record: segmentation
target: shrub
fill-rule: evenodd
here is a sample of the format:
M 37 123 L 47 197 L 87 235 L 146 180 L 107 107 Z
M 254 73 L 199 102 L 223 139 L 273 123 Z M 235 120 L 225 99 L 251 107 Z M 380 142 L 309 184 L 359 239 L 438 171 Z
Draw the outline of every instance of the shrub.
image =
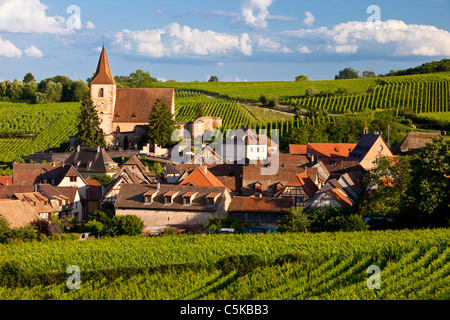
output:
M 282 265 L 286 263 L 301 262 L 303 263 L 308 262 L 312 259 L 310 257 L 307 253 L 300 251 L 299 252 L 284 254 L 277 257 L 274 262 L 277 265 Z
M 85 224 L 84 229 L 87 232 L 89 232 L 95 235 L 99 235 L 104 229 L 104 225 L 100 222 L 95 220 L 90 220 L 92 221 L 89 221 Z
M 29 226 L 28 226 L 12 229 L 11 236 L 15 239 L 22 240 L 20 241 L 26 242 L 30 242 L 37 239 L 37 232 L 36 228 L 32 225 L 31 225 Z
M 113 224 L 117 235 L 128 235 L 132 236 L 137 235 L 142 235 L 144 227 L 144 223 L 141 218 L 135 215 L 125 215 L 123 216 L 117 216 L 113 218 Z
M 28 274 L 25 268 L 21 262 L 16 260 L 9 260 L 0 265 L 0 286 L 11 287 L 18 286 L 26 280 L 28 276 Z
M 293 207 L 289 209 L 289 215 L 280 221 L 278 229 L 279 232 L 305 232 L 311 223 L 308 218 L 307 214 L 303 213 L 302 208 Z
M 224 217 L 214 217 L 210 219 L 205 223 L 204 227 L 212 233 L 218 233 L 220 229 L 225 228 L 233 228 L 238 233 L 242 231 L 242 226 L 240 221 L 235 218 L 228 216 Z
M 221 258 L 217 261 L 216 266 L 223 274 L 227 274 L 234 270 L 236 270 L 238 276 L 243 276 L 249 273 L 256 268 L 264 265 L 265 261 L 260 256 L 252 254 L 254 255 L 233 255 Z
M 11 236 L 11 230 L 9 222 L 6 219 L 6 218 L 1 215 L 0 216 L 0 243 L 4 243 L 5 242 L 7 238 Z

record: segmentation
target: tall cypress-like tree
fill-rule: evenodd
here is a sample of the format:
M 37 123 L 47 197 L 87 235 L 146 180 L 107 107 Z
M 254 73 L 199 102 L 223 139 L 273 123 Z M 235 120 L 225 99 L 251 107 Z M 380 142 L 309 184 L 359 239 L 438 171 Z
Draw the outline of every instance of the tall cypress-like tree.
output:
M 175 124 L 175 120 L 172 114 L 169 110 L 167 104 L 162 101 L 161 99 L 157 99 L 150 113 L 149 120 L 149 124 L 147 127 L 147 133 L 148 139 L 151 143 L 155 143 L 161 147 L 166 147 L 171 145 L 171 137 L 173 132 L 176 129 Z
M 77 120 L 78 122 L 77 127 L 78 131 L 77 140 L 78 145 L 84 147 L 90 147 L 94 148 L 105 144 L 103 137 L 103 132 L 100 126 L 100 122 L 97 110 L 96 110 L 92 100 L 91 100 L 89 95 L 86 95 L 83 99 L 80 113 Z

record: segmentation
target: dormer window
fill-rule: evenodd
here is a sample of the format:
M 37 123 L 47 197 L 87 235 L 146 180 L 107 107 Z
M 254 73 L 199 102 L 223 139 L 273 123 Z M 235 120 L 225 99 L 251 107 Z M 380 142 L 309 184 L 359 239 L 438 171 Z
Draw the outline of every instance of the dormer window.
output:
M 173 200 L 179 192 L 177 191 L 170 191 L 165 194 L 164 195 L 164 204 L 167 205 L 171 205 L 173 204 Z
M 136 116 L 137 118 L 136 113 L 133 113 L 131 117 L 134 118 L 136 118 Z
M 99 97 L 102 98 L 104 97 L 104 90 L 102 87 L 99 91 Z
M 147 205 L 151 205 L 153 202 L 154 197 L 160 192 L 157 190 L 150 190 L 144 194 L 145 204 Z
M 216 203 L 217 198 L 219 197 L 221 193 L 215 192 L 217 193 L 210 193 L 210 194 L 206 196 L 207 200 L 207 207 L 214 207 Z
M 77 177 L 70 177 L 70 182 L 77 182 Z
M 187 193 L 183 195 L 183 205 L 188 206 L 190 206 L 195 197 L 198 193 L 199 192 L 187 192 Z

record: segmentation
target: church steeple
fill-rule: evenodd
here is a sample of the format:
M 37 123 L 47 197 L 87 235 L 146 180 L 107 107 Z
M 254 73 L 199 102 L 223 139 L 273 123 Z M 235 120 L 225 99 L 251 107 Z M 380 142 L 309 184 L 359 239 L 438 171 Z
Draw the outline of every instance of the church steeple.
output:
M 96 72 L 92 81 L 91 84 L 104 84 L 115 85 L 116 83 L 113 76 L 112 75 L 109 64 L 105 49 L 105 47 L 103 46 Z

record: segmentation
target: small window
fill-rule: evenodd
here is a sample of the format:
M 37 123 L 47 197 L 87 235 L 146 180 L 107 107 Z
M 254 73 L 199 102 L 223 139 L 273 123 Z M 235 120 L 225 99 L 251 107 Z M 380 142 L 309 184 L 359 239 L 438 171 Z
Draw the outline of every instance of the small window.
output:
M 172 204 L 172 197 L 170 196 L 166 196 L 164 197 L 165 199 L 165 204 Z
M 152 202 L 152 197 L 150 196 L 145 196 L 145 203 L 147 204 L 151 204 Z
M 191 204 L 190 199 L 190 197 L 183 197 L 183 204 L 188 205 L 190 205 Z
M 104 90 L 102 87 L 99 91 L 99 96 L 100 98 L 104 97 Z
M 70 177 L 70 182 L 76 182 L 77 181 L 77 177 Z
M 119 125 L 116 129 L 116 133 L 120 133 L 121 131 L 120 132 L 120 128 Z
M 214 198 L 208 198 L 207 201 L 207 205 L 210 206 L 214 206 Z

